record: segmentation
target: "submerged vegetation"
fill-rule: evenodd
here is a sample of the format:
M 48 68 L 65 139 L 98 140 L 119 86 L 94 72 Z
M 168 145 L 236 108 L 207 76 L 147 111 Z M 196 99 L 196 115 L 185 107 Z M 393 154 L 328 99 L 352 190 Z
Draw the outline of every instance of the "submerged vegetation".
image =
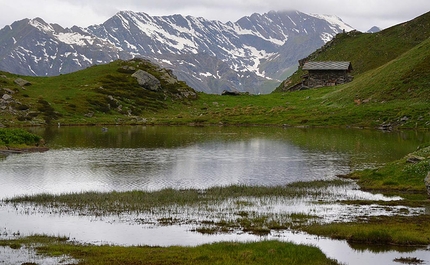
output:
M 331 181 L 319 181 L 304 183 L 294 183 L 286 186 L 270 187 L 258 187 L 238 186 L 218 187 L 201 190 L 188 189 L 184 190 L 167 189 L 159 191 L 148 192 L 144 191 L 112 192 L 108 193 L 90 192 L 58 195 L 46 194 L 17 197 L 5 200 L 5 203 L 24 206 L 29 209 L 36 207 L 44 211 L 52 213 L 92 216 L 122 216 L 140 224 L 163 225 L 193 225 L 191 231 L 207 234 L 228 233 L 234 233 L 239 232 L 260 235 L 266 235 L 274 231 L 293 229 L 305 231 L 309 233 L 339 239 L 369 244 L 418 245 L 425 245 L 430 244 L 430 216 L 423 213 L 413 213 L 406 209 L 402 210 L 393 210 L 398 206 L 411 204 L 415 207 L 422 207 L 429 204 L 424 200 L 412 202 L 408 200 L 382 203 L 380 207 L 385 207 L 390 214 L 377 217 L 369 217 L 364 213 L 358 214 L 351 210 L 351 216 L 345 219 L 340 219 L 335 223 L 327 224 L 323 212 L 315 210 L 308 213 L 290 212 L 286 207 L 293 201 L 304 200 L 305 204 L 315 204 L 314 208 L 322 207 L 326 204 L 332 204 L 334 198 L 330 191 L 332 187 L 346 189 L 351 183 L 338 179 Z M 346 201 L 337 201 L 342 204 L 349 204 L 349 208 L 358 207 L 367 201 Z M 279 212 L 272 209 L 277 206 L 286 208 Z M 396 218 L 391 217 L 396 214 Z
M 198 227 L 193 230 L 204 234 L 229 233 L 237 231 L 260 235 L 267 235 L 273 230 L 288 229 L 295 225 L 316 221 L 320 218 L 312 214 L 292 213 L 273 213 L 270 208 L 277 204 L 286 204 L 290 201 L 306 197 L 321 198 L 327 193 L 324 189 L 328 187 L 343 187 L 351 184 L 341 180 L 332 181 L 317 181 L 309 183 L 295 183 L 287 186 L 269 187 L 230 186 L 226 187 L 216 187 L 203 190 L 189 189 L 184 190 L 166 189 L 158 191 L 136 191 L 103 193 L 95 192 L 78 193 L 58 195 L 46 194 L 17 197 L 5 200 L 4 202 L 17 205 L 35 205 L 52 213 L 85 215 L 92 216 L 125 215 L 131 215 L 135 222 L 142 224 L 157 224 L 161 225 L 192 224 Z M 255 210 L 258 205 L 259 210 Z

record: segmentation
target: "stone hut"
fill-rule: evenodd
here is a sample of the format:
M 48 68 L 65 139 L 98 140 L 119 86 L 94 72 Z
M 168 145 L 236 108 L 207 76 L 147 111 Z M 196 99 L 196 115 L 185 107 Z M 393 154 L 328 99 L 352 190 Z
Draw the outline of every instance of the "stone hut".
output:
M 301 85 L 301 89 L 320 87 L 327 86 L 333 86 L 350 82 L 354 79 L 350 74 L 352 70 L 352 66 L 351 62 L 345 61 L 320 61 L 318 62 L 308 62 L 304 63 L 302 69 L 309 72 L 303 76 L 303 81 Z

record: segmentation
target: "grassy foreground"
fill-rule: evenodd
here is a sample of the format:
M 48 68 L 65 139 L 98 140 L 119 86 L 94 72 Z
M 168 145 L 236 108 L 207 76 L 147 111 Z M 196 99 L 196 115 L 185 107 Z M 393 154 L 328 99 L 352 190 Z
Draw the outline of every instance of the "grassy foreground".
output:
M 36 247 L 38 253 L 51 256 L 66 255 L 80 261 L 79 264 L 85 265 L 112 264 L 195 264 L 233 264 L 237 265 L 244 264 L 265 264 L 320 265 L 339 264 L 335 261 L 327 258 L 318 248 L 309 246 L 297 245 L 275 241 L 267 241 L 252 243 L 220 243 L 208 244 L 195 247 L 167 247 L 169 248 L 144 246 L 136 247 L 104 246 L 81 245 L 70 243 L 64 238 L 55 238 L 43 236 L 33 236 L 22 239 L 7 241 L 0 241 L 0 246 L 10 246 L 15 248 L 19 248 L 23 245 L 39 243 L 41 246 Z

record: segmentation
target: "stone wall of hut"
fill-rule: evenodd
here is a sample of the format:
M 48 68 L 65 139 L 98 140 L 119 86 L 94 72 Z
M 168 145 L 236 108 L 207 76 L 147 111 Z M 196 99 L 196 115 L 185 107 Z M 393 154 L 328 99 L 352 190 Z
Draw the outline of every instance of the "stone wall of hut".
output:
M 337 71 L 331 70 L 333 71 L 325 70 L 313 70 L 308 72 L 308 75 L 304 78 L 302 86 L 310 88 L 329 86 L 333 86 L 342 84 L 350 82 L 353 80 L 353 76 L 349 75 L 348 71 Z

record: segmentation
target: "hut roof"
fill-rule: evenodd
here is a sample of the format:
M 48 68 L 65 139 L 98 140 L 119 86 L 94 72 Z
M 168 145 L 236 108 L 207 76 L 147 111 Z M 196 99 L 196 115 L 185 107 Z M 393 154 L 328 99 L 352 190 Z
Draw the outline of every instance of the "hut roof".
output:
M 305 70 L 352 70 L 352 67 L 351 62 L 345 61 L 320 61 L 318 62 L 306 62 L 303 67 L 302 69 Z

